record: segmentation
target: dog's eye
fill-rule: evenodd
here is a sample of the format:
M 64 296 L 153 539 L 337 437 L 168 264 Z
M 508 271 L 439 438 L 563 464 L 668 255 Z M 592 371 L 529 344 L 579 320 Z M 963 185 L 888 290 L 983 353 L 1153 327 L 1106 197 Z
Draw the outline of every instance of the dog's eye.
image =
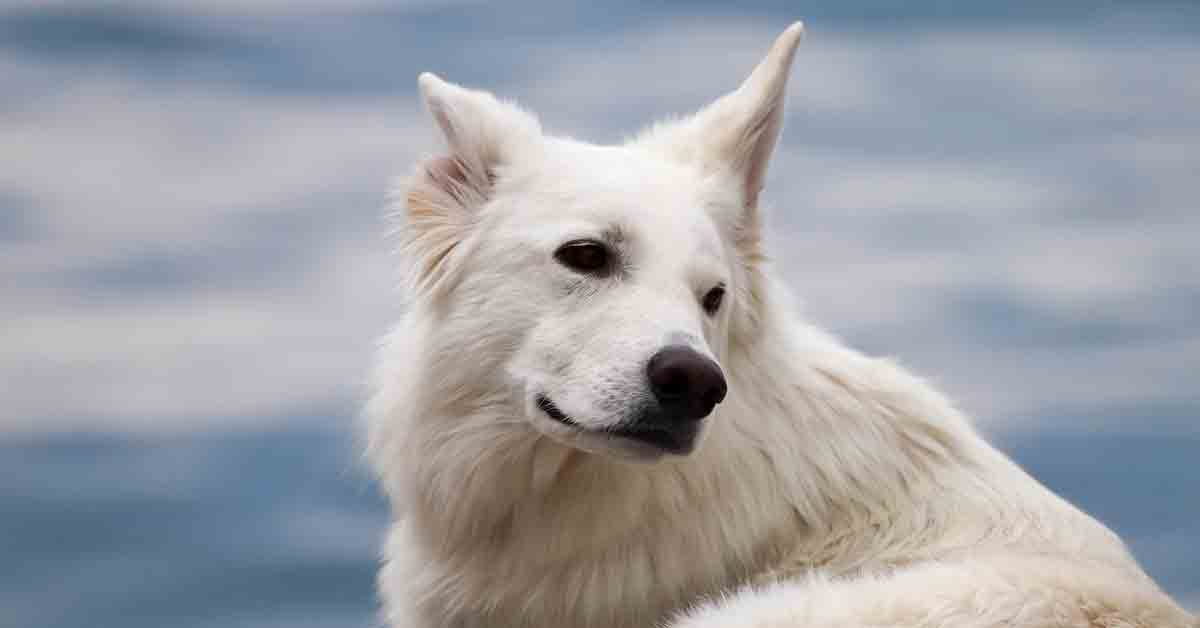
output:
M 604 272 L 609 266 L 609 250 L 604 244 L 589 240 L 580 240 L 566 243 L 556 251 L 555 257 L 560 263 L 577 272 L 594 274 Z
M 704 297 L 701 305 L 707 314 L 712 315 L 718 311 L 722 303 L 726 288 L 722 285 L 717 285 L 708 292 Z

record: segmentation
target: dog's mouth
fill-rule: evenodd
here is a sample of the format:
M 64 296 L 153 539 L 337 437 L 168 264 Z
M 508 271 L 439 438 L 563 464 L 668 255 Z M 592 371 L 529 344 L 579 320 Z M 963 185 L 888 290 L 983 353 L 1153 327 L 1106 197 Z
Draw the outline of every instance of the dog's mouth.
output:
M 621 439 L 652 447 L 656 450 L 677 455 L 685 455 L 691 452 L 695 447 L 700 429 L 699 422 L 691 422 L 667 426 L 662 426 L 646 421 L 612 428 L 596 429 L 586 427 L 573 420 L 559 408 L 545 395 L 537 395 L 536 404 L 541 411 L 553 420 L 580 432 Z
M 544 395 L 538 395 L 536 401 L 538 408 L 553 420 L 577 429 L 584 429 L 582 426 L 572 420 L 555 405 L 549 398 Z

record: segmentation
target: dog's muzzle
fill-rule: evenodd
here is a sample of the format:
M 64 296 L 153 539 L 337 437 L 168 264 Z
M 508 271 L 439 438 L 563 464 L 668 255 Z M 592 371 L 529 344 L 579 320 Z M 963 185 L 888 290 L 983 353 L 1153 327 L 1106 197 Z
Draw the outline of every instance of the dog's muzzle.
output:
M 672 345 L 662 349 L 652 356 L 646 367 L 647 384 L 655 400 L 631 420 L 606 429 L 589 429 L 574 420 L 560 409 L 546 395 L 537 395 L 536 406 L 551 419 L 575 429 L 634 441 L 665 453 L 685 456 L 695 449 L 701 430 L 702 422 L 726 396 L 727 385 L 720 367 L 711 359 L 684 345 Z
M 661 412 L 660 421 L 669 424 L 686 424 L 698 421 L 708 416 L 717 404 L 723 400 L 727 392 L 727 385 L 721 369 L 714 361 L 685 345 L 671 345 L 662 349 L 652 356 L 647 365 L 647 379 Z
M 720 368 L 714 361 L 685 345 L 671 345 L 662 349 L 652 356 L 647 365 L 646 372 L 649 387 L 656 401 L 655 406 L 644 411 L 632 422 L 619 427 L 615 432 L 623 437 L 640 441 L 668 453 L 684 455 L 694 450 L 700 433 L 702 420 L 711 414 L 716 405 L 724 399 L 727 392 L 727 384 Z

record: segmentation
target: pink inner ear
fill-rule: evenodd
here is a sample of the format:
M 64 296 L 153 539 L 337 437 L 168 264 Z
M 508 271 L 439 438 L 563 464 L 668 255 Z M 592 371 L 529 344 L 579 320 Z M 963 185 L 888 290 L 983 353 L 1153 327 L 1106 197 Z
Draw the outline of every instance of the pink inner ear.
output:
M 495 182 L 495 174 L 490 168 L 486 169 L 482 181 L 472 175 L 468 167 L 460 158 L 452 156 L 444 156 L 428 160 L 424 165 L 426 175 L 437 187 L 450 195 L 464 207 L 470 207 L 486 198 Z
M 442 183 L 452 182 L 456 185 L 464 185 L 468 182 L 464 166 L 456 157 L 445 156 L 429 160 L 425 163 L 426 175 L 444 189 L 448 189 Z
M 460 158 L 452 156 L 444 156 L 429 160 L 424 165 L 426 176 L 433 185 L 451 198 L 462 208 L 472 208 L 485 198 L 490 187 L 490 181 L 486 184 L 482 184 L 473 177 L 467 167 Z

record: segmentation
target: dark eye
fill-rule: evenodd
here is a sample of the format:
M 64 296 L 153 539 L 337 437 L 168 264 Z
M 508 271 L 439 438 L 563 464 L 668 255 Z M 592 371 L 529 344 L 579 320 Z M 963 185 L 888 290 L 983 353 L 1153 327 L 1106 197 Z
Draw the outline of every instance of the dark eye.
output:
M 726 288 L 722 285 L 718 285 L 710 290 L 704 297 L 702 301 L 702 307 L 707 314 L 712 315 L 718 311 L 722 303 Z
M 610 256 L 608 248 L 602 243 L 589 240 L 580 240 L 566 243 L 556 251 L 555 258 L 561 263 L 576 272 L 594 274 L 601 273 L 609 268 Z

